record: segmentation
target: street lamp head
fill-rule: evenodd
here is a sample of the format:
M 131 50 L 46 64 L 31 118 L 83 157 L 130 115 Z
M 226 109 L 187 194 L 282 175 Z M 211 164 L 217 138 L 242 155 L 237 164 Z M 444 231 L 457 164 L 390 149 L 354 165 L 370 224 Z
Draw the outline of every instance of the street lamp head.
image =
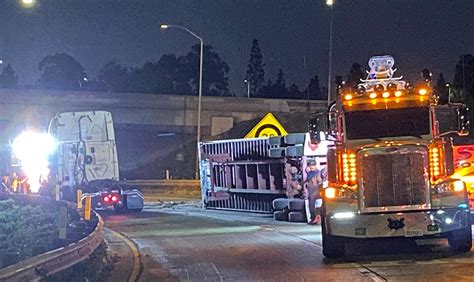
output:
M 165 30 L 169 28 L 169 25 L 165 24 L 161 24 L 160 27 L 162 30 Z
M 21 5 L 26 8 L 30 8 L 34 6 L 36 4 L 36 0 L 21 0 Z
M 333 6 L 335 2 L 335 0 L 326 0 L 326 5 L 329 6 Z

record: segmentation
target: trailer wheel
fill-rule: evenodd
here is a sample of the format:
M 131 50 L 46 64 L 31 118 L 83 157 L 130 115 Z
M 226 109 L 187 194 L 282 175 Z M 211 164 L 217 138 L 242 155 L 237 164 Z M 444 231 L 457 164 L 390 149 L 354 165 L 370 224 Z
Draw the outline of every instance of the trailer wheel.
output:
M 305 200 L 301 199 L 289 199 L 288 202 L 288 209 L 291 211 L 301 212 L 305 211 Z
M 458 230 L 451 231 L 448 235 L 448 241 L 451 251 L 456 252 L 469 252 L 472 247 L 472 232 L 471 227 L 470 225 L 466 227 Z
M 277 211 L 278 211 L 289 208 L 288 207 L 288 201 L 290 201 L 286 198 L 278 198 L 274 200 L 273 199 L 272 205 L 274 210 Z
M 305 140 L 305 134 L 303 133 L 292 133 L 294 134 L 289 134 L 283 137 L 284 139 L 284 143 L 287 145 L 291 145 L 304 144 Z
M 288 210 L 281 210 L 279 211 L 275 211 L 273 214 L 274 219 L 278 221 L 288 221 L 289 219 L 289 214 Z
M 291 211 L 293 212 L 289 212 L 288 217 L 288 221 L 291 222 L 305 222 L 307 221 L 305 213 L 300 211 Z
M 325 257 L 332 258 L 340 258 L 345 256 L 345 250 L 346 238 L 345 238 L 338 236 L 328 235 L 327 232 L 326 227 L 325 220 L 323 217 L 322 222 L 322 242 L 323 254 Z

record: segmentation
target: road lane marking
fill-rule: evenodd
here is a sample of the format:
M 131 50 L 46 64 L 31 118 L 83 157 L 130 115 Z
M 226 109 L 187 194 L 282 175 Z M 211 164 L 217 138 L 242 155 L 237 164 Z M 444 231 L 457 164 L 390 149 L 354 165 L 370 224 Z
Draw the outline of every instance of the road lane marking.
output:
M 134 243 L 128 238 L 120 233 L 109 228 L 105 228 L 107 229 L 115 236 L 117 237 L 127 244 L 131 250 L 133 257 L 133 261 L 134 261 L 132 270 L 128 280 L 128 282 L 134 282 L 138 281 L 138 277 L 139 279 L 141 265 L 140 254 Z

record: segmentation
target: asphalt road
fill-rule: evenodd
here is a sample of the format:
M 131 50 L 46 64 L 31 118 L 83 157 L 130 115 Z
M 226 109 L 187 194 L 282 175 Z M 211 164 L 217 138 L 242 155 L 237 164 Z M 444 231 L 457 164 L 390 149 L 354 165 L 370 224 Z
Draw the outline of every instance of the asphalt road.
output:
M 423 242 L 417 245 L 400 241 L 393 241 L 388 244 L 372 243 L 368 246 L 354 247 L 350 256 L 343 260 L 328 260 L 322 255 L 320 227 L 303 224 L 276 222 L 268 215 L 221 211 L 203 210 L 190 203 L 172 206 L 148 205 L 142 214 L 104 214 L 106 226 L 130 239 L 139 251 L 140 269 L 138 273 L 140 281 L 174 280 L 193 281 L 254 281 L 258 280 L 297 281 L 313 280 L 324 281 L 396 281 L 400 280 L 423 281 L 474 281 L 474 251 L 463 254 L 453 254 L 449 252 L 445 240 Z M 122 245 L 117 248 L 117 238 L 111 238 L 108 232 L 108 239 L 116 242 L 112 249 L 120 249 L 114 277 L 115 281 L 126 281 L 133 265 L 130 258 L 132 252 Z M 382 251 L 383 255 L 372 255 Z

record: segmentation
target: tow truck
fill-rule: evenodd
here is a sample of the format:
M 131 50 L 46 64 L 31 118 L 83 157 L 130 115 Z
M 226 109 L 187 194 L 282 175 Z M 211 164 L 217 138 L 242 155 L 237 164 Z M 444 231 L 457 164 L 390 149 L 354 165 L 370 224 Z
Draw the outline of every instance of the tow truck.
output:
M 138 189 L 119 180 L 119 173 L 118 160 L 112 114 L 106 111 L 84 111 L 82 112 L 65 112 L 56 114 L 50 121 L 48 132 L 55 138 L 58 144 L 58 149 L 53 161 L 52 172 L 63 186 L 73 187 L 73 197 L 75 197 L 75 190 L 80 189 L 84 192 L 82 197 L 91 196 L 94 209 L 111 209 L 117 211 L 141 211 L 144 204 L 144 196 Z
M 327 137 L 334 140 L 334 146 L 329 147 L 327 156 L 328 186 L 324 191 L 322 213 L 322 236 L 323 254 L 327 257 L 341 257 L 346 255 L 346 245 L 377 238 L 387 241 L 396 237 L 409 237 L 415 239 L 446 237 L 453 252 L 468 252 L 473 244 L 467 194 L 465 183 L 454 176 L 452 135 L 468 135 L 468 107 L 458 104 L 448 106 L 451 128 L 441 132 L 439 125 L 437 98 L 432 91 L 429 70 L 423 70 L 422 80 L 415 84 L 408 83 L 401 77 L 395 77 L 394 58 L 388 55 L 370 58 L 368 76 L 354 89 L 340 84 L 336 100 L 327 112 L 316 115 L 310 120 L 310 132 L 312 143 L 320 142 L 320 132 L 326 132 Z

